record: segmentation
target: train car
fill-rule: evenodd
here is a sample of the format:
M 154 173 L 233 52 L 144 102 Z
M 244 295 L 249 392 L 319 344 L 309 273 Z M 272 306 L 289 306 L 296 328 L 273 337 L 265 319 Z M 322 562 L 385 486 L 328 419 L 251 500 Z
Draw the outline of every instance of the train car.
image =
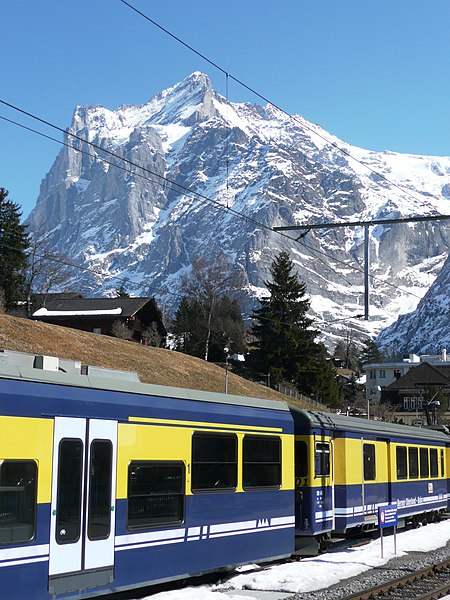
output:
M 90 368 L 83 375 L 81 365 L 39 357 L 35 358 L 0 352 L 0 588 L 4 598 L 18 600 L 40 600 L 60 598 L 87 598 L 232 567 L 249 562 L 270 560 L 291 555 L 294 550 L 294 424 L 288 406 L 280 402 L 148 385 L 131 378 L 119 379 L 116 373 Z
M 446 457 L 448 453 L 449 437 L 443 432 L 425 428 L 412 427 L 339 415 L 292 409 L 295 425 L 296 527 L 296 549 L 302 554 L 315 554 L 335 534 L 339 535 L 362 530 L 372 529 L 378 526 L 378 508 L 384 504 L 397 503 L 400 525 L 432 520 L 447 509 L 448 497 Z

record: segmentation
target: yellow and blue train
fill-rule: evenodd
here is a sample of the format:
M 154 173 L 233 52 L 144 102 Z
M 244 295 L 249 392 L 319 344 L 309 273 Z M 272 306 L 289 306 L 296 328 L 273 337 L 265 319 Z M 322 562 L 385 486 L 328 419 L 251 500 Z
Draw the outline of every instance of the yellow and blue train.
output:
M 376 525 L 378 506 L 397 501 L 401 520 L 433 517 L 447 509 L 447 465 L 449 438 L 442 432 L 294 409 L 280 402 L 141 384 L 136 377 L 107 370 L 83 367 L 78 363 L 5 351 L 0 353 L 0 588 L 5 598 L 16 600 L 87 598 L 229 568 L 249 562 L 266 561 L 301 553 L 315 553 L 333 534 Z

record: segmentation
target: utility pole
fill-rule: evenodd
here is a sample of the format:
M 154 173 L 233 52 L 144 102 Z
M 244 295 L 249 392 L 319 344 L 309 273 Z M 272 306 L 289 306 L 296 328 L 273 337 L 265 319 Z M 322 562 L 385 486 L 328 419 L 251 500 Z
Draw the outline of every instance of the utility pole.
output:
M 304 231 L 293 241 L 298 241 L 306 235 L 311 229 L 329 229 L 347 227 L 355 227 L 364 226 L 364 304 L 365 308 L 364 315 L 365 320 L 369 319 L 369 226 L 417 222 L 439 221 L 450 219 L 450 215 L 431 215 L 429 216 L 421 216 L 393 219 L 374 219 L 366 221 L 337 222 L 292 226 L 274 227 L 272 231 Z

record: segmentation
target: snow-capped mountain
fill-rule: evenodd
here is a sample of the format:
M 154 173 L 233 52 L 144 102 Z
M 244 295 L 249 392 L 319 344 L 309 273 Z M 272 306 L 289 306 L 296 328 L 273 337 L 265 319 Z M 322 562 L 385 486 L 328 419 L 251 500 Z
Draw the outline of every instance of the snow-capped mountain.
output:
M 247 311 L 264 292 L 271 262 L 278 251 L 287 248 L 310 292 L 313 313 L 330 346 L 349 327 L 374 334 L 397 319 L 398 315 L 415 309 L 443 266 L 450 248 L 450 235 L 443 222 L 374 226 L 370 233 L 371 275 L 370 322 L 346 319 L 363 311 L 363 227 L 312 230 L 296 242 L 298 231 L 282 235 L 271 230 L 278 226 L 335 221 L 351 221 L 450 213 L 450 158 L 417 156 L 365 150 L 348 145 L 298 116 L 292 118 L 273 107 L 229 102 L 214 91 L 207 76 L 197 72 L 140 106 L 123 106 L 114 111 L 101 107 L 76 107 L 69 132 L 94 144 L 94 148 L 69 136 L 41 186 L 39 198 L 29 218 L 30 228 L 46 239 L 59 254 L 98 273 L 75 271 L 70 287 L 89 295 L 110 294 L 121 285 L 113 276 L 126 278 L 129 293 L 155 296 L 172 306 L 179 302 L 180 283 L 195 257 L 211 260 L 223 253 L 245 277 L 245 307 Z
M 450 348 L 450 255 L 434 283 L 419 303 L 417 309 L 409 314 L 401 315 L 395 323 L 381 332 L 377 339 L 379 345 L 393 354 L 404 353 L 411 351 L 424 353 L 435 354 L 440 348 L 445 349 Z

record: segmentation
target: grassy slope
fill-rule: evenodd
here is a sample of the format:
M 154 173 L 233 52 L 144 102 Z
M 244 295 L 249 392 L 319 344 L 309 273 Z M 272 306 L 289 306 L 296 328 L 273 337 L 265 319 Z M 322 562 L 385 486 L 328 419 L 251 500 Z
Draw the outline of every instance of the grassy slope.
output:
M 132 342 L 58 326 L 41 323 L 6 315 L 0 313 L 0 349 L 12 350 L 37 354 L 42 354 L 81 361 L 83 364 L 137 372 L 141 381 L 148 383 L 224 393 L 225 375 L 224 368 L 184 354 L 168 350 L 143 346 Z M 248 381 L 229 372 L 229 385 L 228 390 L 230 394 L 240 395 L 280 400 L 288 400 L 285 396 L 264 386 Z M 289 403 L 303 407 L 307 407 L 302 403 L 289 398 Z

